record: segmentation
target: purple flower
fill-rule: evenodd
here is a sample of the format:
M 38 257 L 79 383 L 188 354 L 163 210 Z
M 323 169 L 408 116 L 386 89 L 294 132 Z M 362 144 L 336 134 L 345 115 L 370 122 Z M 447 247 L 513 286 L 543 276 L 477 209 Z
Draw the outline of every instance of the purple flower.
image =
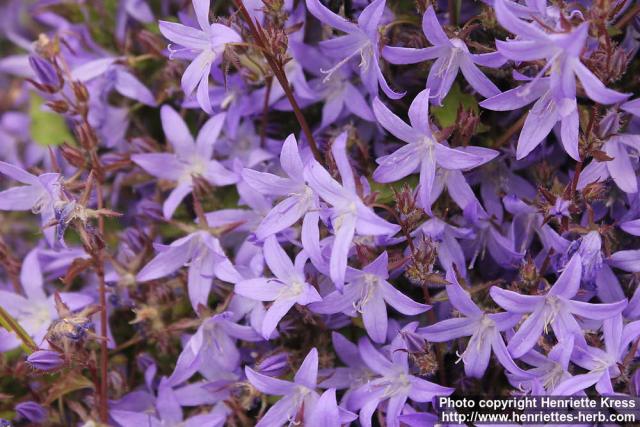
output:
M 446 277 L 449 283 L 446 288 L 450 303 L 465 317 L 447 319 L 433 325 L 418 329 L 417 332 L 432 342 L 444 342 L 466 336 L 471 336 L 466 348 L 459 358 L 464 364 L 466 375 L 473 377 L 482 378 L 488 366 L 492 350 L 504 368 L 512 373 L 526 376 L 525 372 L 515 364 L 509 353 L 502 337 L 501 332 L 509 330 L 517 324 L 520 319 L 519 314 L 507 313 L 488 313 L 480 309 L 473 301 L 468 293 L 460 286 L 454 273 L 447 273 Z
M 152 107 L 157 105 L 153 95 L 150 90 L 139 81 L 134 75 L 127 71 L 125 67 L 116 63 L 125 58 L 113 57 L 101 58 L 89 61 L 75 68 L 72 72 L 73 79 L 83 82 L 88 82 L 93 81 L 99 77 L 103 78 L 105 83 L 101 89 L 104 93 L 108 93 L 112 88 L 122 95 Z
M 499 89 L 478 69 L 477 65 L 497 68 L 503 65 L 507 60 L 498 53 L 476 54 L 470 53 L 468 48 L 464 41 L 459 38 L 448 38 L 438 20 L 433 7 L 429 6 L 423 15 L 422 29 L 428 40 L 433 46 L 421 49 L 385 46 L 383 50 L 383 57 L 393 64 L 412 64 L 432 59 L 436 59 L 435 63 L 431 66 L 426 84 L 436 105 L 442 105 L 442 101 L 449 91 L 459 71 L 461 71 L 465 78 L 474 89 L 484 97 L 490 97 L 500 94 Z
M 377 376 L 353 392 L 349 401 L 350 409 L 359 411 L 359 420 L 363 427 L 371 427 L 371 416 L 381 402 L 387 401 L 386 410 L 387 426 L 396 427 L 400 426 L 399 417 L 408 398 L 416 402 L 430 402 L 434 397 L 453 393 L 454 389 L 435 384 L 413 375 L 409 371 L 409 361 L 402 337 L 398 335 L 392 342 L 388 349 L 384 354 L 377 350 L 365 336 L 358 341 L 358 348 L 363 361 Z M 411 323 L 402 330 L 412 332 L 416 329 L 417 323 Z
M 395 92 L 390 88 L 384 77 L 380 68 L 379 58 L 380 54 L 380 34 L 379 27 L 385 8 L 386 0 L 375 0 L 366 7 L 359 15 L 357 24 L 351 22 L 329 10 L 317 0 L 305 0 L 309 12 L 322 22 L 347 34 L 320 42 L 320 47 L 327 56 L 340 60 L 328 70 L 322 70 L 326 75 L 325 80 L 331 78 L 332 74 L 355 58 L 360 60 L 358 71 L 366 89 L 373 96 L 378 96 L 378 84 L 382 87 L 383 92 L 391 99 L 400 99 L 405 94 Z
M 526 61 L 545 60 L 546 64 L 529 83 L 484 101 L 480 105 L 486 108 L 501 111 L 513 110 L 538 100 L 528 115 L 518 141 L 517 158 L 522 159 L 541 143 L 557 122 L 561 121 L 561 141 L 566 152 L 574 159 L 580 160 L 578 149 L 578 135 L 579 121 L 576 97 L 576 78 L 579 79 L 588 97 L 601 104 L 611 104 L 623 101 L 629 96 L 607 88 L 581 61 L 580 56 L 587 40 L 589 23 L 585 22 L 570 31 L 547 32 L 545 28 L 535 22 L 527 22 L 514 15 L 511 2 L 504 0 L 495 0 L 495 10 L 499 23 L 510 32 L 518 36 L 516 40 L 496 41 L 497 50 L 504 56 L 515 61 Z M 547 71 L 550 77 L 543 77 Z
M 309 185 L 323 200 L 332 206 L 328 211 L 335 237 L 331 251 L 329 270 L 331 279 L 339 290 L 343 286 L 349 251 L 355 234 L 364 235 L 383 235 L 391 236 L 399 231 L 400 227 L 378 217 L 372 209 L 364 204 L 357 192 L 355 179 L 346 152 L 347 133 L 342 133 L 333 141 L 332 152 L 342 180 L 342 185 L 335 181 L 325 169 L 317 161 L 313 160 L 305 167 L 304 175 Z
M 611 177 L 616 185 L 624 192 L 632 194 L 638 192 L 637 174 L 634 167 L 634 159 L 635 155 L 629 154 L 629 149 L 636 151 L 640 151 L 640 135 L 622 134 L 611 136 L 605 140 L 602 149 L 611 160 L 601 162 L 594 159 L 584 168 L 579 178 L 577 188 L 581 190 L 588 184 L 595 182 L 602 182 Z
M 304 407 L 304 425 L 335 425 L 333 424 L 322 424 L 321 420 L 338 420 L 338 425 L 352 421 L 355 417 L 350 412 L 338 409 L 335 400 L 335 391 L 326 393 L 321 398 L 316 391 L 318 370 L 318 353 L 316 348 L 312 348 L 305 358 L 294 377 L 293 382 L 277 379 L 258 373 L 249 367 L 245 367 L 246 376 L 250 383 L 261 392 L 271 395 L 283 396 L 279 401 L 275 403 L 259 421 L 256 425 L 266 427 L 295 422 L 299 411 Z
M 56 173 L 44 173 L 38 176 L 33 175 L 26 171 L 18 167 L 5 162 L 0 161 L 0 172 L 17 181 L 26 185 L 11 188 L 0 192 L 0 210 L 17 211 L 24 211 L 28 210 L 41 215 L 41 223 L 44 225 L 50 222 L 54 217 L 54 205 L 60 198 L 60 175 Z M 48 233 L 47 238 L 52 243 L 52 233 Z
M 310 305 L 311 310 L 318 313 L 329 314 L 355 311 L 362 314 L 364 325 L 370 337 L 377 343 L 382 343 L 386 342 L 388 322 L 386 304 L 390 305 L 399 312 L 408 315 L 416 315 L 428 310 L 430 306 L 415 302 L 393 286 L 387 280 L 389 276 L 387 268 L 388 262 L 387 252 L 383 252 L 379 257 L 361 270 L 348 269 L 345 278 L 346 284 L 342 291 L 335 291 L 323 298 L 322 302 L 314 303 Z
M 225 168 L 217 161 L 212 159 L 214 147 L 224 122 L 224 114 L 219 114 L 212 117 L 202 126 L 195 142 L 185 122 L 174 109 L 166 105 L 161 108 L 162 125 L 166 137 L 176 153 L 159 153 L 137 154 L 131 157 L 133 161 L 153 176 L 175 182 L 177 186 L 170 194 L 163 204 L 163 213 L 166 219 L 170 219 L 181 201 L 193 190 L 193 176 L 201 176 L 213 185 L 228 185 L 236 182 L 237 178 L 233 173 Z
M 374 101 L 373 106 L 374 113 L 379 123 L 393 135 L 408 144 L 389 155 L 381 157 L 376 160 L 379 165 L 373 175 L 374 179 L 379 182 L 386 183 L 397 181 L 418 170 L 420 174 L 420 186 L 418 193 L 421 205 L 430 214 L 431 206 L 434 201 L 431 197 L 438 167 L 453 170 L 468 169 L 478 166 L 487 162 L 497 155 L 496 151 L 476 147 L 472 150 L 454 149 L 448 147 L 444 144 L 438 142 L 429 119 L 429 106 L 430 88 L 419 93 L 412 102 L 408 112 L 411 125 L 408 125 L 386 107 L 377 97 Z
M 609 318 L 604 320 L 602 328 L 604 341 L 604 349 L 587 345 L 584 341 L 580 341 L 572 356 L 572 361 L 590 372 L 584 374 L 576 375 L 565 380 L 554 389 L 554 394 L 563 395 L 571 395 L 583 390 L 595 383 L 597 392 L 603 395 L 610 395 L 615 393 L 611 381 L 621 375 L 620 365 L 627 353 L 630 345 L 640 336 L 640 321 L 631 322 L 625 325 L 621 314 L 617 313 Z
M 146 1 L 147 0 L 120 0 L 116 18 L 116 35 L 119 41 L 124 41 L 128 22 L 130 17 L 139 22 L 144 23 L 148 23 L 154 21 L 154 15 Z
M 541 335 L 550 325 L 558 339 L 565 339 L 574 334 L 582 335 L 582 329 L 573 316 L 577 315 L 587 319 L 602 320 L 610 318 L 621 312 L 626 307 L 627 301 L 623 300 L 614 303 L 598 304 L 572 300 L 578 291 L 582 275 L 581 258 L 579 254 L 575 254 L 566 266 L 550 290 L 544 295 L 522 295 L 515 292 L 495 287 L 491 287 L 491 296 L 496 303 L 510 313 L 523 315 L 527 313 L 531 313 L 521 325 L 516 333 L 509 341 L 508 347 L 513 357 L 520 357 L 536 345 L 538 339 Z
M 201 108 L 212 115 L 212 108 L 209 93 L 209 77 L 213 63 L 219 59 L 224 51 L 227 43 L 238 43 L 242 41 L 241 37 L 237 32 L 225 25 L 218 23 L 209 24 L 210 0 L 193 0 L 193 6 L 200 29 L 172 22 L 164 21 L 159 22 L 159 30 L 166 38 L 182 47 L 176 48 L 170 45 L 169 50 L 172 56 L 176 54 L 192 59 L 191 63 L 186 69 L 181 79 L 182 89 L 188 97 L 197 89 L 196 97 Z
M 238 281 L 235 286 L 235 292 L 244 297 L 259 301 L 274 301 L 264 316 L 261 332 L 265 339 L 269 339 L 280 321 L 295 304 L 305 305 L 322 300 L 320 296 L 313 286 L 306 282 L 304 274 L 304 267 L 308 258 L 307 254 L 303 250 L 296 256 L 294 264 L 279 244 L 274 236 L 270 236 L 264 242 L 264 257 L 271 271 L 276 277 L 271 279 L 263 278 L 258 278 Z
M 242 175 L 247 184 L 263 195 L 279 196 L 285 198 L 269 211 L 255 231 L 256 236 L 260 241 L 271 235 L 275 234 L 295 224 L 310 210 L 318 207 L 318 199 L 311 188 L 305 182 L 303 173 L 304 165 L 294 135 L 290 135 L 284 142 L 280 156 L 280 166 L 287 176 L 286 178 L 265 172 L 261 172 L 251 169 L 244 169 Z
M 216 277 L 228 282 L 236 282 L 241 277 L 226 256 L 217 238 L 205 231 L 197 231 L 173 242 L 169 245 L 155 245 L 158 254 L 137 274 L 136 279 L 142 282 L 158 279 L 169 275 L 185 265 L 189 265 L 188 282 L 189 297 L 193 308 L 198 313 L 198 306 L 202 305 L 206 307 L 212 281 Z
M 44 281 L 38 258 L 38 250 L 34 249 L 25 256 L 20 275 L 20 281 L 25 294 L 24 296 L 0 289 L 0 304 L 24 329 L 34 340 L 37 345 L 41 345 L 51 323 L 59 317 L 53 295 L 47 296 L 44 289 Z M 90 296 L 75 292 L 60 292 L 59 294 L 63 302 L 68 306 L 71 311 L 76 311 L 92 303 L 94 299 Z M 15 336 L 9 334 L 9 339 L 0 343 L 0 350 L 7 350 L 17 347 L 20 342 Z
M 183 350 L 178 358 L 174 371 L 168 381 L 175 386 L 183 383 L 193 376 L 196 372 L 200 372 L 209 381 L 223 379 L 238 368 L 241 358 L 240 353 L 236 345 L 236 339 L 253 342 L 261 341 L 262 337 L 255 332 L 253 328 L 232 322 L 232 312 L 224 312 L 204 320 L 196 332 L 185 344 Z

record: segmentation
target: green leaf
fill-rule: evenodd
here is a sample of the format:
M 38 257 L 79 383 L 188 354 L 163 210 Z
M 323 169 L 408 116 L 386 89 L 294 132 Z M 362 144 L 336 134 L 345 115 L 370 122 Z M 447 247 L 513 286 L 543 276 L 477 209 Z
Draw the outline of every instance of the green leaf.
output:
M 443 101 L 443 105 L 441 107 L 435 106 L 431 108 L 432 114 L 441 128 L 449 127 L 455 124 L 457 119 L 457 114 L 460 104 L 466 109 L 471 109 L 477 113 L 479 110 L 478 103 L 474 96 L 462 92 L 458 84 L 455 82 L 451 89 Z
M 378 183 L 372 180 L 369 180 L 369 184 L 372 192 L 376 192 L 377 194 L 376 202 L 378 203 L 387 204 L 393 202 L 394 198 L 394 194 L 393 189 L 400 190 L 403 184 L 407 184 L 414 189 L 418 183 L 418 176 L 415 174 L 413 174 L 401 180 L 394 183 Z
M 31 122 L 30 125 L 30 131 L 32 139 L 37 143 L 44 146 L 51 145 L 59 145 L 65 142 L 72 142 L 73 138 L 63 117 L 53 112 L 42 109 L 44 101 L 40 96 L 32 92 L 30 99 L 30 109 L 29 113 Z

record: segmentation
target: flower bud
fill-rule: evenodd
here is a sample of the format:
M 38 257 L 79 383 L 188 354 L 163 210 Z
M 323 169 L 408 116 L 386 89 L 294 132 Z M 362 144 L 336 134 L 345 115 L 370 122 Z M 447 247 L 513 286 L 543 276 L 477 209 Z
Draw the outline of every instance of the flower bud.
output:
M 284 374 L 288 371 L 289 367 L 288 354 L 283 352 L 266 357 L 256 364 L 256 370 L 261 373 L 270 376 L 276 377 Z
M 28 356 L 27 361 L 33 368 L 43 371 L 49 371 L 54 370 L 58 368 L 63 364 L 63 360 L 58 352 L 48 350 L 39 350 L 34 352 Z
M 26 401 L 16 405 L 15 408 L 16 413 L 19 420 L 27 420 L 33 423 L 40 424 L 44 422 L 47 417 L 47 413 L 46 409 L 39 404 L 35 402 L 31 401 Z
M 39 81 L 42 84 L 50 87 L 56 90 L 60 89 L 62 83 L 60 78 L 56 70 L 53 65 L 49 62 L 37 56 L 30 56 L 29 61 L 30 65 Z

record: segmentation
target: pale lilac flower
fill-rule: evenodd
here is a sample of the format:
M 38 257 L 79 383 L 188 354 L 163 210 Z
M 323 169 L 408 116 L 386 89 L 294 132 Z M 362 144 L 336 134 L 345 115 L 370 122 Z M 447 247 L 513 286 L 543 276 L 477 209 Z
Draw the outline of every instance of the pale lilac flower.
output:
M 178 425 L 186 427 L 200 427 L 204 426 L 217 427 L 223 427 L 231 410 L 223 404 L 214 406 L 211 411 L 193 416 L 184 420 L 184 414 L 177 393 L 173 389 L 170 382 L 164 377 L 160 383 L 154 405 L 150 411 L 132 411 L 120 409 L 114 409 L 110 410 L 109 415 L 122 427 L 138 427 L 142 426 L 155 427 L 174 426 Z
M 341 289 L 343 285 L 349 252 L 355 234 L 378 236 L 392 236 L 400 230 L 399 226 L 390 223 L 376 215 L 372 209 L 364 204 L 357 192 L 355 180 L 346 152 L 347 133 L 342 133 L 333 141 L 332 152 L 342 180 L 342 185 L 335 181 L 325 169 L 317 161 L 313 160 L 305 167 L 304 176 L 310 187 L 325 201 L 332 206 L 328 211 L 335 238 L 331 249 L 330 264 L 330 276 L 337 288 Z
M 319 0 L 306 0 L 307 10 L 322 22 L 347 34 L 320 42 L 320 47 L 326 55 L 340 61 L 328 70 L 323 70 L 327 79 L 341 67 L 349 63 L 355 58 L 360 60 L 358 71 L 362 81 L 368 92 L 373 96 L 378 96 L 378 85 L 382 87 L 383 92 L 391 99 L 401 98 L 405 94 L 395 92 L 390 88 L 383 75 L 379 64 L 380 50 L 380 34 L 379 27 L 385 8 L 386 0 L 375 0 L 366 7 L 359 15 L 357 25 L 334 13 L 323 5 Z
M 304 273 L 304 267 L 308 258 L 307 254 L 303 250 L 296 256 L 294 264 L 278 242 L 275 236 L 270 236 L 264 242 L 264 258 L 275 278 L 259 278 L 243 280 L 237 282 L 234 289 L 237 294 L 258 301 L 274 301 L 264 316 L 261 332 L 265 339 L 269 339 L 272 334 L 276 329 L 279 322 L 295 304 L 305 305 L 322 300 L 320 296 L 314 287 L 307 283 Z
M 472 54 L 463 40 L 457 37 L 449 39 L 445 33 L 436 16 L 433 6 L 429 6 L 423 15 L 422 28 L 427 40 L 434 46 L 420 49 L 385 46 L 383 50 L 383 57 L 393 64 L 412 64 L 428 60 L 437 59 L 430 69 L 426 84 L 436 105 L 442 105 L 442 101 L 449 91 L 460 70 L 471 87 L 486 98 L 500 94 L 500 90 L 484 75 L 477 65 L 495 68 L 501 67 L 507 60 L 498 53 Z
M 578 133 L 579 121 L 576 97 L 576 78 L 579 79 L 588 97 L 601 104 L 611 104 L 623 101 L 630 95 L 620 93 L 606 87 L 581 61 L 580 57 L 587 41 L 589 24 L 585 22 L 567 32 L 548 32 L 541 26 L 534 22 L 528 22 L 516 16 L 506 0 L 495 0 L 495 10 L 498 21 L 506 29 L 519 37 L 515 40 L 497 41 L 496 45 L 500 53 L 506 57 L 515 61 L 526 61 L 545 60 L 546 64 L 531 82 L 484 101 L 480 104 L 485 108 L 502 111 L 513 110 L 538 100 L 528 115 L 518 141 L 517 158 L 522 159 L 541 143 L 557 122 L 561 122 L 561 139 L 564 149 L 573 158 L 579 161 L 578 142 Z M 543 77 L 548 70 L 550 77 Z
M 36 345 L 46 345 L 44 338 L 51 323 L 59 317 L 53 295 L 46 296 L 43 277 L 38 259 L 38 250 L 34 248 L 24 259 L 20 275 L 20 282 L 25 293 L 24 296 L 0 289 L 0 304 L 24 329 L 33 339 Z M 59 296 L 71 311 L 76 311 L 92 303 L 94 298 L 84 294 L 75 292 L 60 292 Z M 6 351 L 19 346 L 20 342 L 12 333 L 0 342 L 0 351 Z
M 171 218 L 176 209 L 183 199 L 193 190 L 193 176 L 200 176 L 213 185 L 228 185 L 236 182 L 237 178 L 233 173 L 225 168 L 217 161 L 212 159 L 214 147 L 224 122 L 224 113 L 212 117 L 202 126 L 195 142 L 185 122 L 173 108 L 166 105 L 161 108 L 162 125 L 167 140 L 174 149 L 174 153 L 150 153 L 133 155 L 131 159 L 142 168 L 153 176 L 178 183 L 163 204 L 163 213 L 166 219 Z
M 223 379 L 238 368 L 242 357 L 236 345 L 236 339 L 252 342 L 262 341 L 262 337 L 251 327 L 238 324 L 232 321 L 233 312 L 224 312 L 204 320 L 194 335 L 189 338 L 178 358 L 173 372 L 168 381 L 175 386 L 183 383 L 193 376 L 196 372 L 200 372 L 207 380 L 212 381 Z
M 301 219 L 309 210 L 318 208 L 318 197 L 306 183 L 304 179 L 304 164 L 294 135 L 292 133 L 284 142 L 280 156 L 280 166 L 287 176 L 286 178 L 265 172 L 261 172 L 251 169 L 244 169 L 242 173 L 245 182 L 263 195 L 285 197 L 269 211 L 255 231 L 256 236 L 260 241 L 271 235 L 275 234 L 293 225 Z
M 543 295 L 523 295 L 493 286 L 490 292 L 493 299 L 497 304 L 509 312 L 523 315 L 527 313 L 531 313 L 521 325 L 516 333 L 509 341 L 508 347 L 513 357 L 520 357 L 536 345 L 538 339 L 547 329 L 549 324 L 559 339 L 567 339 L 570 335 L 577 334 L 582 335 L 582 330 L 574 316 L 580 316 L 588 319 L 601 320 L 611 318 L 626 308 L 627 300 L 622 300 L 614 303 L 598 304 L 572 300 L 578 291 L 582 274 L 581 259 L 579 253 L 574 255 L 549 291 Z
M 234 30 L 229 27 L 219 23 L 211 24 L 209 20 L 210 0 L 193 0 L 193 6 L 200 29 L 172 22 L 164 21 L 159 21 L 159 28 L 161 33 L 172 42 L 182 47 L 169 46 L 169 50 L 172 56 L 177 53 L 192 60 L 191 64 L 186 69 L 181 79 L 182 88 L 186 96 L 190 96 L 197 88 L 196 97 L 201 108 L 211 115 L 212 111 L 211 102 L 209 95 L 209 77 L 213 64 L 220 59 L 228 43 L 238 43 L 242 41 L 241 36 Z
M 603 395 L 615 394 L 612 381 L 621 375 L 621 363 L 627 354 L 629 347 L 640 334 L 640 321 L 631 322 L 625 325 L 621 314 L 617 313 L 609 318 L 604 320 L 602 328 L 604 341 L 604 349 L 590 346 L 580 340 L 572 355 L 572 361 L 590 372 L 584 374 L 576 375 L 565 380 L 554 389 L 554 394 L 563 395 L 571 395 L 583 390 L 595 384 L 598 392 Z
M 189 265 L 188 280 L 188 293 L 193 308 L 197 313 L 199 305 L 206 306 L 213 279 L 217 277 L 225 281 L 234 283 L 241 277 L 226 256 L 218 239 L 208 232 L 204 231 L 197 231 L 172 242 L 170 245 L 155 245 L 158 254 L 137 274 L 136 279 L 141 282 L 149 281 L 168 276 L 184 266 Z
M 627 193 L 638 193 L 637 173 L 634 167 L 635 159 L 640 151 L 640 135 L 622 134 L 612 136 L 605 140 L 602 149 L 612 160 L 605 161 L 601 162 L 594 159 L 584 168 L 579 178 L 577 188 L 581 190 L 588 184 L 595 182 L 602 182 L 611 177 L 616 185 L 623 191 Z M 635 153 L 631 155 L 630 150 Z
M 411 374 L 409 370 L 409 357 L 400 333 L 383 354 L 371 344 L 368 338 L 364 337 L 359 340 L 358 347 L 362 359 L 367 366 L 379 376 L 353 391 L 349 401 L 349 409 L 359 410 L 359 421 L 363 427 L 370 427 L 372 414 L 382 402 L 386 401 L 386 415 L 387 425 L 391 427 L 399 427 L 399 417 L 407 400 L 410 399 L 416 402 L 430 402 L 435 396 L 450 395 L 455 390 L 435 384 Z M 418 324 L 414 322 L 406 326 L 403 331 L 413 332 Z
M 569 336 L 568 338 L 559 341 L 549 352 L 547 356 L 534 350 L 531 350 L 522 356 L 519 360 L 534 367 L 525 371 L 527 376 L 517 373 L 506 372 L 507 376 L 512 385 L 520 389 L 525 393 L 535 396 L 548 394 L 553 395 L 556 387 L 564 381 L 572 377 L 568 372 L 571 357 L 574 347 L 574 336 Z
M 119 2 L 119 6 L 117 11 L 115 33 L 119 41 L 124 41 L 129 20 L 130 17 L 141 23 L 151 23 L 154 19 L 154 15 L 146 0 L 123 0 Z
M 317 423 L 322 419 L 335 421 L 336 415 L 335 395 L 324 393 L 322 399 L 315 390 L 317 386 L 318 364 L 318 353 L 316 348 L 312 348 L 305 358 L 294 377 L 292 382 L 274 378 L 258 373 L 249 367 L 245 367 L 245 373 L 250 383 L 261 392 L 271 395 L 284 396 L 274 404 L 258 422 L 256 427 L 264 427 L 277 426 L 289 423 L 294 423 L 301 408 L 304 408 L 304 425 L 328 425 Z M 354 419 L 353 414 L 343 410 L 338 410 L 337 418 L 339 424 L 348 423 Z
M 379 123 L 393 135 L 407 144 L 388 156 L 384 156 L 376 160 L 379 165 L 373 176 L 376 181 L 386 183 L 397 181 L 419 170 L 420 176 L 419 200 L 423 208 L 429 213 L 434 201 L 431 197 L 438 167 L 446 169 L 457 170 L 473 168 L 489 161 L 498 154 L 494 150 L 477 148 L 473 150 L 453 149 L 437 141 L 434 131 L 429 119 L 429 105 L 430 89 L 425 89 L 416 96 L 409 109 L 410 126 L 392 112 L 377 97 L 374 101 L 373 106 L 374 113 Z
M 312 311 L 324 314 L 331 314 L 340 312 L 361 313 L 365 328 L 372 340 L 378 343 L 385 343 L 387 336 L 387 330 L 388 322 L 386 305 L 388 304 L 398 311 L 406 315 L 417 315 L 430 309 L 430 306 L 418 303 L 409 298 L 387 281 L 389 277 L 388 270 L 388 256 L 386 251 L 360 271 L 355 269 L 348 268 L 345 279 L 346 283 L 341 291 L 335 291 L 324 297 L 322 301 L 309 305 Z
M 88 61 L 72 70 L 72 78 L 85 83 L 93 81 L 98 78 L 102 78 L 103 82 L 101 86 L 101 91 L 106 94 L 114 89 L 119 93 L 124 96 L 152 107 L 157 105 L 153 95 L 149 89 L 145 86 L 131 73 L 122 65 L 117 62 L 126 59 L 122 57 L 100 57 L 100 58 Z
M 473 301 L 468 293 L 460 285 L 454 273 L 448 272 L 446 278 L 449 283 L 446 288 L 450 303 L 465 317 L 447 319 L 430 326 L 415 331 L 431 342 L 444 342 L 466 336 L 471 336 L 466 348 L 457 361 L 463 360 L 466 375 L 478 378 L 482 378 L 488 366 L 492 350 L 503 367 L 509 372 L 523 376 L 528 376 L 522 369 L 515 364 L 508 351 L 501 333 L 514 327 L 520 319 L 520 315 L 512 313 L 488 313 L 480 309 Z
M 0 210 L 15 211 L 24 211 L 29 210 L 36 214 L 41 214 L 41 223 L 44 225 L 50 222 L 54 217 L 54 205 L 60 198 L 60 174 L 56 173 L 46 173 L 36 176 L 18 167 L 5 162 L 0 161 L 0 173 L 26 185 L 10 188 L 0 192 Z M 52 230 L 49 233 L 45 231 L 48 241 L 53 243 L 53 237 Z

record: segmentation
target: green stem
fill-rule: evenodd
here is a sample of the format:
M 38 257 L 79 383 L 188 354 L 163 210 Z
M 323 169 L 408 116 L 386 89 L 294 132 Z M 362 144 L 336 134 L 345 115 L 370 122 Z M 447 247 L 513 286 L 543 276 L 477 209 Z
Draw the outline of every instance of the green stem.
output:
M 27 354 L 31 354 L 33 351 L 37 350 L 37 346 L 26 331 L 22 328 L 19 324 L 5 309 L 0 306 L 0 325 L 9 331 L 15 333 L 22 342 L 22 346 Z

